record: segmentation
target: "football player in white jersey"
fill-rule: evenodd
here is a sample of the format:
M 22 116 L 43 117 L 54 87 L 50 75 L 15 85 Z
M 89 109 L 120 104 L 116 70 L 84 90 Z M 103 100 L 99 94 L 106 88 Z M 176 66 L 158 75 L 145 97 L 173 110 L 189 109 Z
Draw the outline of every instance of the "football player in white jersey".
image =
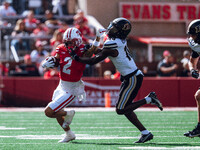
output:
M 189 67 L 192 77 L 196 78 L 197 80 L 199 77 L 199 72 L 197 68 L 197 64 L 199 59 L 200 53 L 200 19 L 195 19 L 197 20 L 193 20 L 189 25 L 187 30 L 188 38 L 188 43 L 192 50 L 192 54 L 191 54 L 189 63 Z M 198 112 L 198 121 L 197 125 L 192 131 L 188 131 L 188 132 L 184 134 L 187 137 L 191 137 L 191 138 L 195 137 L 199 137 L 200 135 L 200 89 L 198 89 L 195 94 L 194 96 L 197 104 Z
M 163 110 L 162 105 L 156 96 L 155 92 L 150 92 L 144 99 L 137 101 L 133 101 L 135 98 L 142 84 L 143 78 L 143 74 L 137 67 L 133 59 L 130 55 L 126 39 L 131 30 L 131 24 L 128 19 L 122 18 L 116 18 L 111 22 L 106 31 L 108 37 L 99 53 L 97 53 L 94 57 L 90 58 L 80 57 L 76 55 L 72 50 L 71 54 L 72 58 L 80 62 L 88 64 L 93 65 L 103 60 L 108 57 L 113 63 L 118 71 L 120 71 L 122 84 L 121 84 L 119 96 L 118 100 L 116 104 L 116 110 L 117 114 L 121 115 L 125 115 L 130 122 L 138 128 L 141 132 L 141 138 L 135 143 L 143 143 L 153 139 L 153 134 L 146 129 L 139 120 L 134 112 L 134 110 L 146 104 L 152 104 L 157 106 L 161 110 Z M 94 45 L 98 45 L 96 42 Z

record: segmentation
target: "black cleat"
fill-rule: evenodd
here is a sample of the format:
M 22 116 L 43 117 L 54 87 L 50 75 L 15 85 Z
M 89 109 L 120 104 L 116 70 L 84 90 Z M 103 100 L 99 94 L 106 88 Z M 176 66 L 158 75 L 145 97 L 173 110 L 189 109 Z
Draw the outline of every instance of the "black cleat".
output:
M 145 97 L 150 97 L 151 98 L 151 102 L 149 102 L 153 105 L 155 105 L 162 111 L 163 110 L 162 103 L 159 101 L 155 92 L 151 92 Z
M 144 143 L 151 140 L 152 138 L 153 140 L 153 135 L 150 131 L 148 134 L 144 135 L 142 134 L 139 140 L 134 143 Z
M 200 137 L 200 129 L 196 127 L 194 127 L 196 128 L 191 131 L 188 131 L 188 132 L 184 134 L 184 136 L 192 138 L 195 137 Z

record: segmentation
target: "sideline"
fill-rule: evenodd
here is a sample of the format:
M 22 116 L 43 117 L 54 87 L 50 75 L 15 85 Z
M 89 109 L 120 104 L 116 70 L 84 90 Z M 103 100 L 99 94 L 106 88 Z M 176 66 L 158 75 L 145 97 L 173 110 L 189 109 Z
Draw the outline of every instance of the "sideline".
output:
M 33 107 L 35 108 L 31 107 L 29 108 L 27 107 L 0 107 L 0 112 L 40 112 L 44 111 L 45 108 L 43 107 Z M 64 109 L 68 110 L 71 109 L 72 109 L 78 112 L 84 112 L 93 111 L 98 112 L 111 111 L 115 111 L 115 107 L 106 108 L 104 107 L 68 107 Z M 197 108 L 195 107 L 164 107 L 164 110 L 162 111 L 197 111 Z M 161 111 L 157 108 L 153 108 L 141 107 L 143 108 L 139 108 L 135 111 Z

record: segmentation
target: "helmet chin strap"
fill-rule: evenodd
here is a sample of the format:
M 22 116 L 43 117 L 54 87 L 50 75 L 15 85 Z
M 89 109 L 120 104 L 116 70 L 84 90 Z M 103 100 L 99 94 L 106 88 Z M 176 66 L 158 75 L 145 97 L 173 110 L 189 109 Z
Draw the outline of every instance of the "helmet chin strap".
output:
M 65 41 L 64 43 L 66 48 L 68 47 L 68 45 Z
M 66 48 L 69 49 L 69 47 L 67 43 L 66 42 L 64 43 Z M 78 47 L 74 46 L 73 49 L 71 47 L 70 49 L 74 50 Z

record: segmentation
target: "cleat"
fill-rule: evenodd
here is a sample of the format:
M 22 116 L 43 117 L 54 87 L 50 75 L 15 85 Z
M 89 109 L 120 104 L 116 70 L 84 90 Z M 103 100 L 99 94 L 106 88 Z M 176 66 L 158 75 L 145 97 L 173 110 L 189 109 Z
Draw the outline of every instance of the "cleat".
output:
M 153 105 L 155 105 L 162 111 L 163 110 L 162 103 L 159 101 L 155 92 L 151 92 L 145 97 L 150 97 L 151 98 L 151 102 L 149 102 Z
M 66 136 L 61 140 L 57 142 L 59 143 L 65 143 L 69 142 L 73 140 L 75 140 L 76 137 L 74 133 L 71 131 L 70 133 L 66 133 Z
M 144 135 L 142 134 L 139 140 L 134 143 L 144 143 L 153 139 L 153 135 L 150 131 L 148 134 Z
M 73 110 L 69 111 L 68 110 L 66 117 L 65 115 L 64 121 L 62 127 L 65 128 L 66 128 L 70 125 L 75 114 L 75 111 Z M 68 113 L 69 113 L 69 114 L 68 115 Z
M 187 131 L 189 132 L 184 133 L 184 136 L 189 137 L 191 131 Z
M 184 134 L 184 136 L 192 138 L 195 137 L 200 137 L 200 129 L 196 127 L 191 131 L 188 131 L 188 132 Z

